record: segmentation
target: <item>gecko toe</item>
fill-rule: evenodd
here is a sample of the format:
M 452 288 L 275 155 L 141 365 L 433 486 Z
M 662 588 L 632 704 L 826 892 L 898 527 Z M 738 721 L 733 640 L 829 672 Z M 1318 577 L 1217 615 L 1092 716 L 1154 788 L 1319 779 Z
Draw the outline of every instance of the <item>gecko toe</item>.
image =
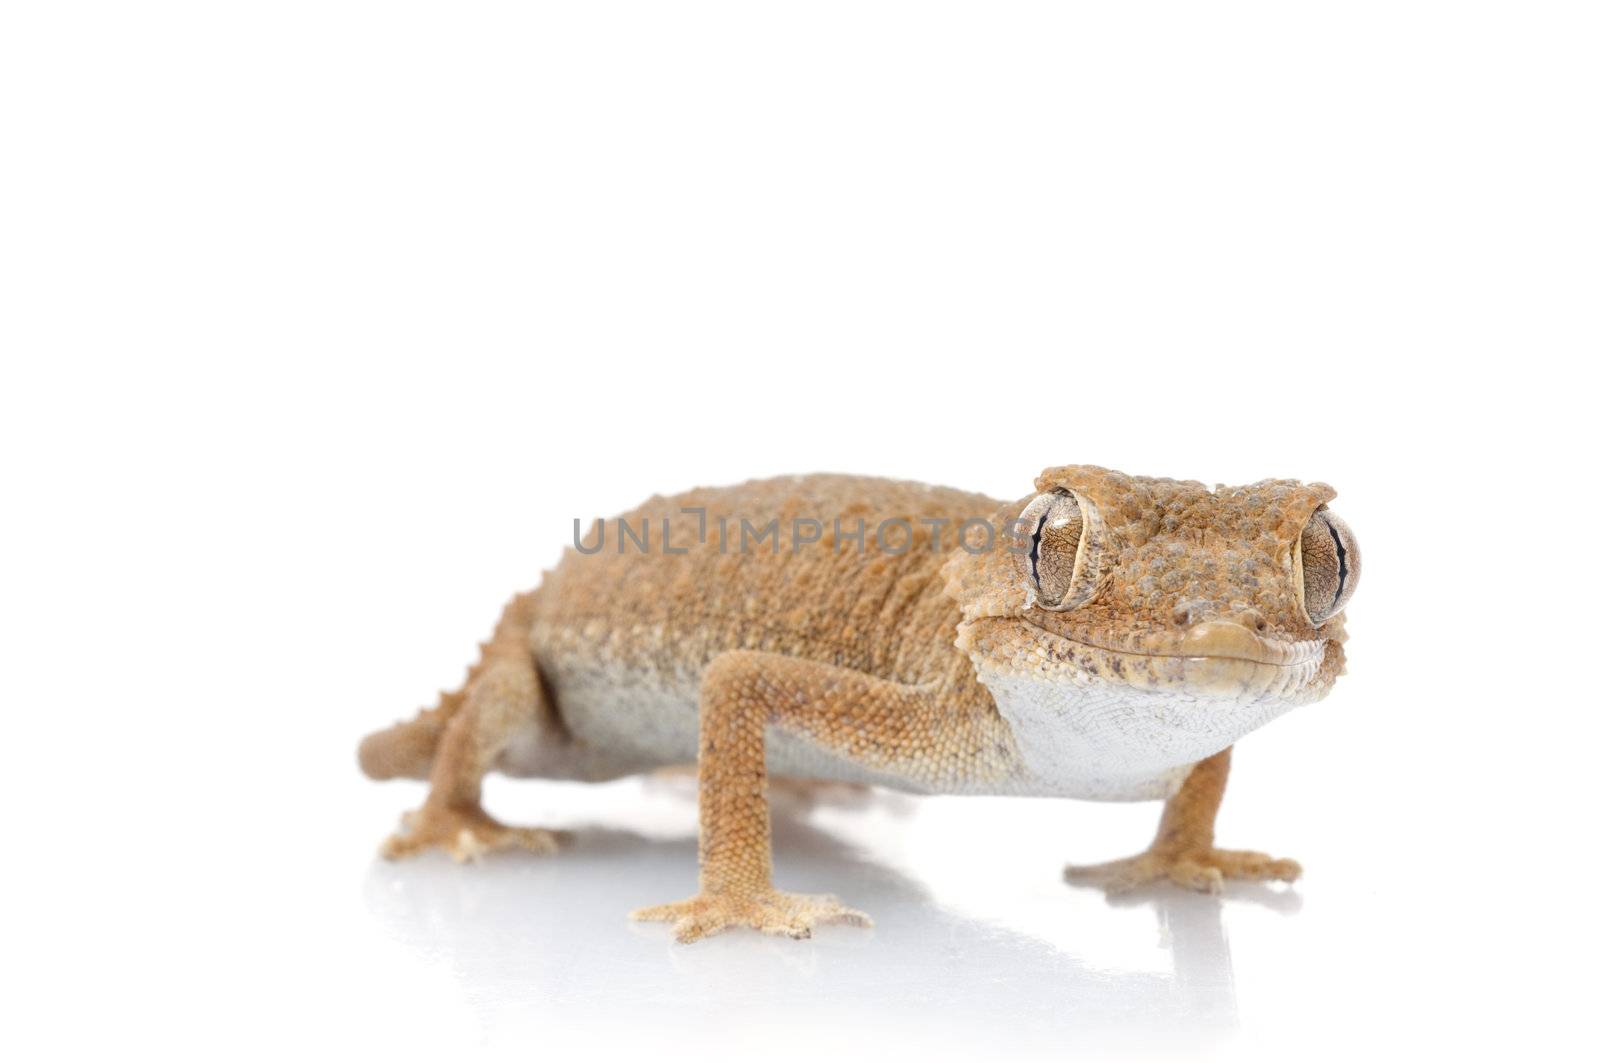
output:
M 1184 888 L 1206 893 L 1220 893 L 1226 880 L 1275 880 L 1291 882 L 1300 876 L 1301 866 L 1293 860 L 1275 859 L 1262 853 L 1197 847 L 1177 850 L 1151 850 L 1137 856 L 1095 865 L 1066 867 L 1065 878 L 1074 885 L 1102 888 L 1108 895 L 1124 894 L 1161 881 L 1167 881 Z
M 390 836 L 380 848 L 380 855 L 390 860 L 415 855 L 434 847 L 442 849 L 459 863 L 477 863 L 490 853 L 510 849 L 520 849 L 541 855 L 555 852 L 570 836 L 564 833 L 535 828 L 512 827 L 499 823 L 480 808 L 425 807 L 402 816 L 400 831 Z
M 639 909 L 630 914 L 634 920 L 671 922 L 674 936 L 679 943 L 689 943 L 734 927 L 745 927 L 769 934 L 797 939 L 808 939 L 817 925 L 836 924 L 869 927 L 873 924 L 865 913 L 846 907 L 832 896 L 792 894 L 770 889 L 738 894 L 703 893 L 687 900 Z

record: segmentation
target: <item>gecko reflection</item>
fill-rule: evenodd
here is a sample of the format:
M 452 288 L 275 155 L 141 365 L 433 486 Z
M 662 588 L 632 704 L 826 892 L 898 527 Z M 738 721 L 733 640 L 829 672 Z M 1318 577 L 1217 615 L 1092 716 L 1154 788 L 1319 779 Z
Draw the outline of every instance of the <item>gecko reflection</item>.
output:
M 673 946 L 664 930 L 622 922 L 616 914 L 653 890 L 684 885 L 693 868 L 693 839 L 662 841 L 615 829 L 578 829 L 575 843 L 554 860 L 506 854 L 466 869 L 438 857 L 400 865 L 374 861 L 364 886 L 367 908 L 392 938 L 449 969 L 485 1023 L 494 1026 L 559 1002 L 563 1023 L 628 1023 L 633 1027 L 763 1023 L 862 1024 L 947 1036 L 1062 1044 L 1132 1038 L 1215 1040 L 1238 1027 L 1233 972 L 1220 898 L 1164 889 L 1117 900 L 1118 906 L 1150 907 L 1171 960 L 1170 971 L 1128 970 L 938 906 L 920 884 L 800 820 L 780 816 L 774 826 L 785 847 L 785 873 L 801 887 L 848 875 L 855 892 L 882 914 L 871 940 L 829 928 L 804 947 L 750 933 L 725 936 L 693 950 Z M 1282 907 L 1297 905 L 1297 897 L 1263 888 L 1230 895 Z

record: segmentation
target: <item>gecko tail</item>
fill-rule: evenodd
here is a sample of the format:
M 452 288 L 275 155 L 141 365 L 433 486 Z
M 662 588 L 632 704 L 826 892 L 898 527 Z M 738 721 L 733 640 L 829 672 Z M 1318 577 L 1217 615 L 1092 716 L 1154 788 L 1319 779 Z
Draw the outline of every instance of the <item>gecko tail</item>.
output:
M 429 776 L 435 752 L 448 725 L 465 703 L 474 683 L 493 662 L 511 656 L 532 654 L 529 639 L 534 611 L 535 591 L 516 596 L 505 608 L 492 638 L 479 646 L 480 655 L 461 688 L 441 693 L 438 705 L 421 711 L 416 717 L 365 736 L 358 747 L 358 761 L 363 774 L 375 780 L 406 778 L 426 780 Z
M 450 716 L 461 700 L 460 691 L 442 694 L 439 706 L 423 711 L 416 717 L 368 735 L 362 740 L 358 749 L 358 760 L 362 772 L 373 780 L 385 780 L 397 778 L 427 779 L 431 770 L 433 755 Z

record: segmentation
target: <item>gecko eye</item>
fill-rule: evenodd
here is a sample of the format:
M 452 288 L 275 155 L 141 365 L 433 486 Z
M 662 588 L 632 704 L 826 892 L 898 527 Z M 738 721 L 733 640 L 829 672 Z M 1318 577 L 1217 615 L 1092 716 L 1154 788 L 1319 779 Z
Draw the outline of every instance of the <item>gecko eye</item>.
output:
M 1348 525 L 1334 513 L 1324 508 L 1315 512 L 1301 535 L 1296 550 L 1296 564 L 1299 576 L 1299 586 L 1305 611 L 1313 624 L 1320 625 L 1339 612 L 1346 606 L 1356 587 L 1360 573 L 1360 553 L 1358 544 Z
M 1066 491 L 1052 491 L 1038 496 L 1025 508 L 1018 519 L 1019 547 L 1017 554 L 1019 566 L 1031 591 L 1032 603 L 1046 609 L 1057 610 L 1075 607 L 1088 597 L 1075 592 L 1074 577 L 1080 567 L 1085 525 L 1083 509 L 1076 497 Z

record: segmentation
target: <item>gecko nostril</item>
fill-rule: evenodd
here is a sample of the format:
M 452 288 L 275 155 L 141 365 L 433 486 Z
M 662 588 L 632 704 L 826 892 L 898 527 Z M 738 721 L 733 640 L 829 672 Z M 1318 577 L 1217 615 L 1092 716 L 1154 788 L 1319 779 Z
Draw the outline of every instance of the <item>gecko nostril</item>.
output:
M 1268 626 L 1263 616 L 1256 610 L 1252 608 L 1236 608 L 1232 618 L 1238 624 L 1259 634 L 1265 632 Z
M 1267 631 L 1268 625 L 1261 613 L 1257 609 L 1249 607 L 1246 603 L 1236 601 L 1231 603 L 1221 619 L 1258 634 L 1262 634 Z

